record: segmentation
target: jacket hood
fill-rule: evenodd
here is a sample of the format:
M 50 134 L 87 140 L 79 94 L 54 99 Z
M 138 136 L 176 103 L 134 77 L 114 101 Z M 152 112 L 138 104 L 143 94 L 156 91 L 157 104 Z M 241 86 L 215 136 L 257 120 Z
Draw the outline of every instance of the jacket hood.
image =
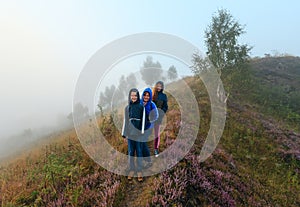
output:
M 162 88 L 161 87 L 161 92 L 163 92 L 164 88 L 164 82 L 162 81 L 158 81 L 157 83 L 156 81 L 155 87 L 157 84 L 161 84 Z
M 146 88 L 143 92 L 142 96 L 141 103 L 143 103 L 144 95 L 145 92 L 148 92 L 150 97 L 148 102 L 152 103 L 151 102 L 152 100 L 152 92 L 151 88 Z
M 129 91 L 128 100 L 128 104 L 132 104 L 131 97 L 130 96 L 131 92 L 136 92 L 137 94 L 137 101 L 135 102 L 139 103 L 140 101 L 140 96 L 139 92 L 137 88 L 133 88 Z

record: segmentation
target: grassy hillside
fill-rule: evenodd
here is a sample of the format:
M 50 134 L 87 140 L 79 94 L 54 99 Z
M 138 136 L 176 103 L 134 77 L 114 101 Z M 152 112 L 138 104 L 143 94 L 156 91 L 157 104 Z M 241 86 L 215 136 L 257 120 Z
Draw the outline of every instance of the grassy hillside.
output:
M 300 106 L 299 108 L 300 100 L 300 57 L 288 57 L 275 57 L 259 58 L 251 60 L 249 67 L 243 72 L 238 74 L 234 77 L 234 81 L 236 84 L 233 91 L 235 96 L 234 101 L 239 100 L 241 103 L 254 105 L 258 111 L 266 115 L 269 115 L 281 122 L 299 132 L 300 130 Z
M 195 144 L 186 157 L 170 170 L 155 176 L 147 177 L 143 183 L 139 183 L 135 180 L 130 184 L 125 177 L 112 174 L 101 168 L 90 159 L 83 150 L 77 139 L 74 130 L 66 131 L 41 147 L 35 147 L 14 159 L 1 164 L 0 171 L 0 200 L 1 206 L 300 206 L 300 135 L 295 131 L 298 121 L 298 108 L 293 106 L 300 103 L 298 98 L 290 99 L 296 96 L 300 88 L 299 79 L 299 58 L 285 59 L 268 58 L 253 60 L 247 71 L 233 77 L 234 82 L 228 104 L 227 118 L 224 132 L 219 144 L 212 156 L 203 163 L 199 163 L 197 159 L 209 128 L 210 118 L 210 107 L 208 95 L 200 79 L 192 77 L 185 80 L 192 89 L 198 102 L 201 118 L 201 126 Z M 174 99 L 170 95 L 170 109 L 168 113 L 167 127 L 163 133 L 162 148 L 166 148 L 172 144 L 178 132 L 178 120 L 181 115 Z M 110 143 L 122 152 L 126 152 L 126 145 L 115 128 L 110 115 L 98 120 L 100 127 Z M 286 68 L 285 72 L 273 67 L 274 62 L 279 61 Z M 277 111 L 285 108 L 283 97 L 288 97 L 288 106 L 285 112 Z M 287 95 L 283 92 L 288 84 L 290 88 L 296 88 Z M 190 136 L 189 131 L 185 131 L 186 136 Z M 291 65 L 296 65 L 293 69 Z

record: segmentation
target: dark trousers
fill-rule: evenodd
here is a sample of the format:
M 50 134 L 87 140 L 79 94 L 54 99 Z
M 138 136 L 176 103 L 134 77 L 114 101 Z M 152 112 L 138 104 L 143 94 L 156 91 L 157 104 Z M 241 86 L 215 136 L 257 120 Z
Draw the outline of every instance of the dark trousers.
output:
M 142 141 L 141 145 L 142 143 L 142 154 L 144 158 L 145 161 L 147 162 L 151 162 L 150 152 L 147 142 L 152 132 L 152 129 L 147 129 L 149 130 L 145 130 L 145 132 L 142 136 L 143 143 Z
M 142 159 L 143 155 L 142 150 L 142 142 L 139 142 L 134 140 L 128 139 L 128 154 L 129 170 L 132 171 L 141 171 L 142 169 Z M 135 154 L 136 152 L 137 159 L 137 163 L 135 166 Z

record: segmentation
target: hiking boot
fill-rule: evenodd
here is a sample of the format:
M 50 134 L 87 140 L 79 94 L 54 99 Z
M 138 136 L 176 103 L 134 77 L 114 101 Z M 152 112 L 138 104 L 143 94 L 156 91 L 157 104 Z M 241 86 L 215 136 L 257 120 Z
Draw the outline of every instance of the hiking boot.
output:
M 137 173 L 138 177 L 138 181 L 140 182 L 144 181 L 143 180 L 142 172 L 139 172 Z
M 159 156 L 159 152 L 158 149 L 155 149 L 154 152 L 155 157 L 158 157 Z
M 128 178 L 129 181 L 131 181 L 134 175 L 134 171 L 130 171 L 127 178 Z

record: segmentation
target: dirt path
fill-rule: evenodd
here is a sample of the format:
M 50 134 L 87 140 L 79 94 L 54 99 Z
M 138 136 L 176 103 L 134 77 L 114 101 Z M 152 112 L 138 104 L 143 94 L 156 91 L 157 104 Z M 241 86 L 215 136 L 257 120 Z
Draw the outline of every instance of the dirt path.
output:
M 118 206 L 123 207 L 145 207 L 150 205 L 146 205 L 150 203 L 151 203 L 152 195 L 153 184 L 155 177 L 156 176 L 152 176 L 148 177 L 144 177 L 144 179 L 142 182 L 138 182 L 137 177 L 134 177 L 132 181 L 128 181 L 126 177 L 124 190 L 123 192 L 125 193 L 124 198 L 120 205 Z M 153 155 L 153 149 L 152 142 L 149 143 L 152 143 L 148 145 L 150 150 L 151 155 Z
M 125 193 L 123 202 L 119 205 L 122 207 L 143 207 L 147 206 L 147 204 L 151 202 L 152 195 L 151 194 L 151 188 L 153 184 L 154 175 L 150 177 L 144 177 L 144 181 L 142 182 L 138 182 L 136 177 L 132 179 L 134 180 L 130 181 L 126 181 L 124 192 Z

